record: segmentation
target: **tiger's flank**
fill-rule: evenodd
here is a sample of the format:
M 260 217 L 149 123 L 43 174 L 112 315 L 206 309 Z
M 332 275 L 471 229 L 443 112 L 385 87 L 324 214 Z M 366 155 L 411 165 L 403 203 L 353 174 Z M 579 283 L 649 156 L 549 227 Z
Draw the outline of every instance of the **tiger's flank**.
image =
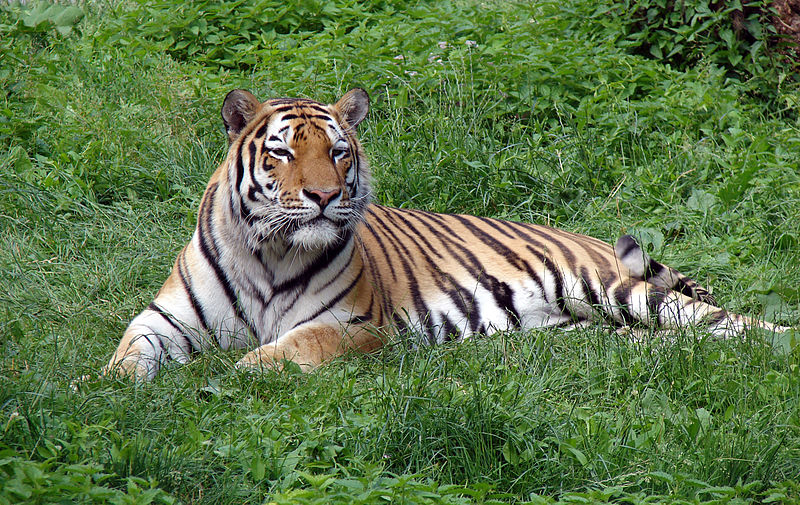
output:
M 332 106 L 305 99 L 272 99 L 262 103 L 247 90 L 230 91 L 220 111 L 229 139 L 229 153 L 211 178 L 203 196 L 193 237 L 177 256 L 171 273 L 146 310 L 133 319 L 103 373 L 152 379 L 167 359 L 184 363 L 210 347 L 252 349 L 237 363 L 241 367 L 280 367 L 282 360 L 291 360 L 307 371 L 348 351 L 370 352 L 385 344 L 381 335 L 405 333 L 424 345 L 501 331 L 548 327 L 573 328 L 592 324 L 674 329 L 695 325 L 704 327 L 714 338 L 740 335 L 751 327 L 783 332 L 784 328 L 718 308 L 707 290 L 683 274 L 647 256 L 632 237 L 625 235 L 613 246 L 593 238 L 550 227 L 480 217 L 385 207 L 371 202 L 370 172 L 355 130 L 369 112 L 369 97 L 363 89 L 352 89 Z

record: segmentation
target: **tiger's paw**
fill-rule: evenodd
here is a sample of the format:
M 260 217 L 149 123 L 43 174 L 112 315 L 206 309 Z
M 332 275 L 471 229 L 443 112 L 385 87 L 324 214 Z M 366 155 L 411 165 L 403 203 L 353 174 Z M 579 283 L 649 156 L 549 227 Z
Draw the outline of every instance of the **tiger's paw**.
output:
M 137 356 L 128 356 L 118 361 L 113 361 L 102 368 L 99 373 L 99 377 L 105 379 L 124 379 L 136 381 L 136 382 L 152 380 L 158 370 L 159 366 L 151 360 Z
M 269 370 L 280 371 L 284 369 L 287 365 L 293 365 L 293 368 L 298 366 L 301 371 L 306 372 L 314 368 L 312 365 L 305 365 L 294 360 L 296 353 L 291 355 L 284 351 L 279 350 L 274 344 L 266 344 L 244 355 L 235 365 L 237 369 L 257 372 Z

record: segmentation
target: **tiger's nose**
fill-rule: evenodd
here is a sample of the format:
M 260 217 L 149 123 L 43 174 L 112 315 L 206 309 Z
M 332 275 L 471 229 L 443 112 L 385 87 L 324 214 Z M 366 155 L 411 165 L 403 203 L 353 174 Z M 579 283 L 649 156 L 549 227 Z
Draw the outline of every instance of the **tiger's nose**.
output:
M 341 189 L 336 189 L 331 191 L 317 190 L 311 190 L 303 189 L 302 191 L 305 196 L 314 202 L 322 209 L 326 207 L 330 201 L 336 197 L 341 193 Z

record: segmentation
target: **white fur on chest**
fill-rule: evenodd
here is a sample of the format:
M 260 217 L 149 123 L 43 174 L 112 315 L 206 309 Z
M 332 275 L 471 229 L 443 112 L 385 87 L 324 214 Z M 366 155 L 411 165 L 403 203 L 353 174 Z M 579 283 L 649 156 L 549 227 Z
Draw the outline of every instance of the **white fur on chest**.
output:
M 242 339 L 241 335 L 251 333 L 247 323 L 255 331 L 258 345 L 262 345 L 273 341 L 299 324 L 312 320 L 321 322 L 336 323 L 348 320 L 352 311 L 343 306 L 343 302 L 332 303 L 345 287 L 353 281 L 356 274 L 348 268 L 354 243 L 350 241 L 329 263 L 320 265 L 308 275 L 309 269 L 319 257 L 319 253 L 311 253 L 294 247 L 286 249 L 266 246 L 259 254 L 244 253 L 232 254 L 220 258 L 220 262 L 230 274 L 230 280 L 236 294 L 238 306 L 247 321 L 243 321 L 231 310 L 224 316 L 218 315 L 222 336 L 229 347 L 240 347 L 253 345 L 252 339 Z

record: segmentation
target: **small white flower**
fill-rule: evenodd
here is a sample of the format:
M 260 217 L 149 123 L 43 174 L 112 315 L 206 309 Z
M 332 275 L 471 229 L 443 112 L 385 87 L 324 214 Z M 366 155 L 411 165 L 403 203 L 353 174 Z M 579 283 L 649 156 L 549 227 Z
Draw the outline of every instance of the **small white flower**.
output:
M 473 40 L 466 40 L 465 43 L 468 47 L 477 47 L 477 42 Z
M 411 77 L 418 75 L 418 72 L 414 71 L 405 71 L 405 74 Z
M 402 55 L 398 55 L 393 58 L 393 59 L 398 60 L 404 60 L 404 56 Z
M 448 43 L 444 41 L 439 41 L 438 43 L 438 47 L 441 49 L 445 49 L 448 47 Z

